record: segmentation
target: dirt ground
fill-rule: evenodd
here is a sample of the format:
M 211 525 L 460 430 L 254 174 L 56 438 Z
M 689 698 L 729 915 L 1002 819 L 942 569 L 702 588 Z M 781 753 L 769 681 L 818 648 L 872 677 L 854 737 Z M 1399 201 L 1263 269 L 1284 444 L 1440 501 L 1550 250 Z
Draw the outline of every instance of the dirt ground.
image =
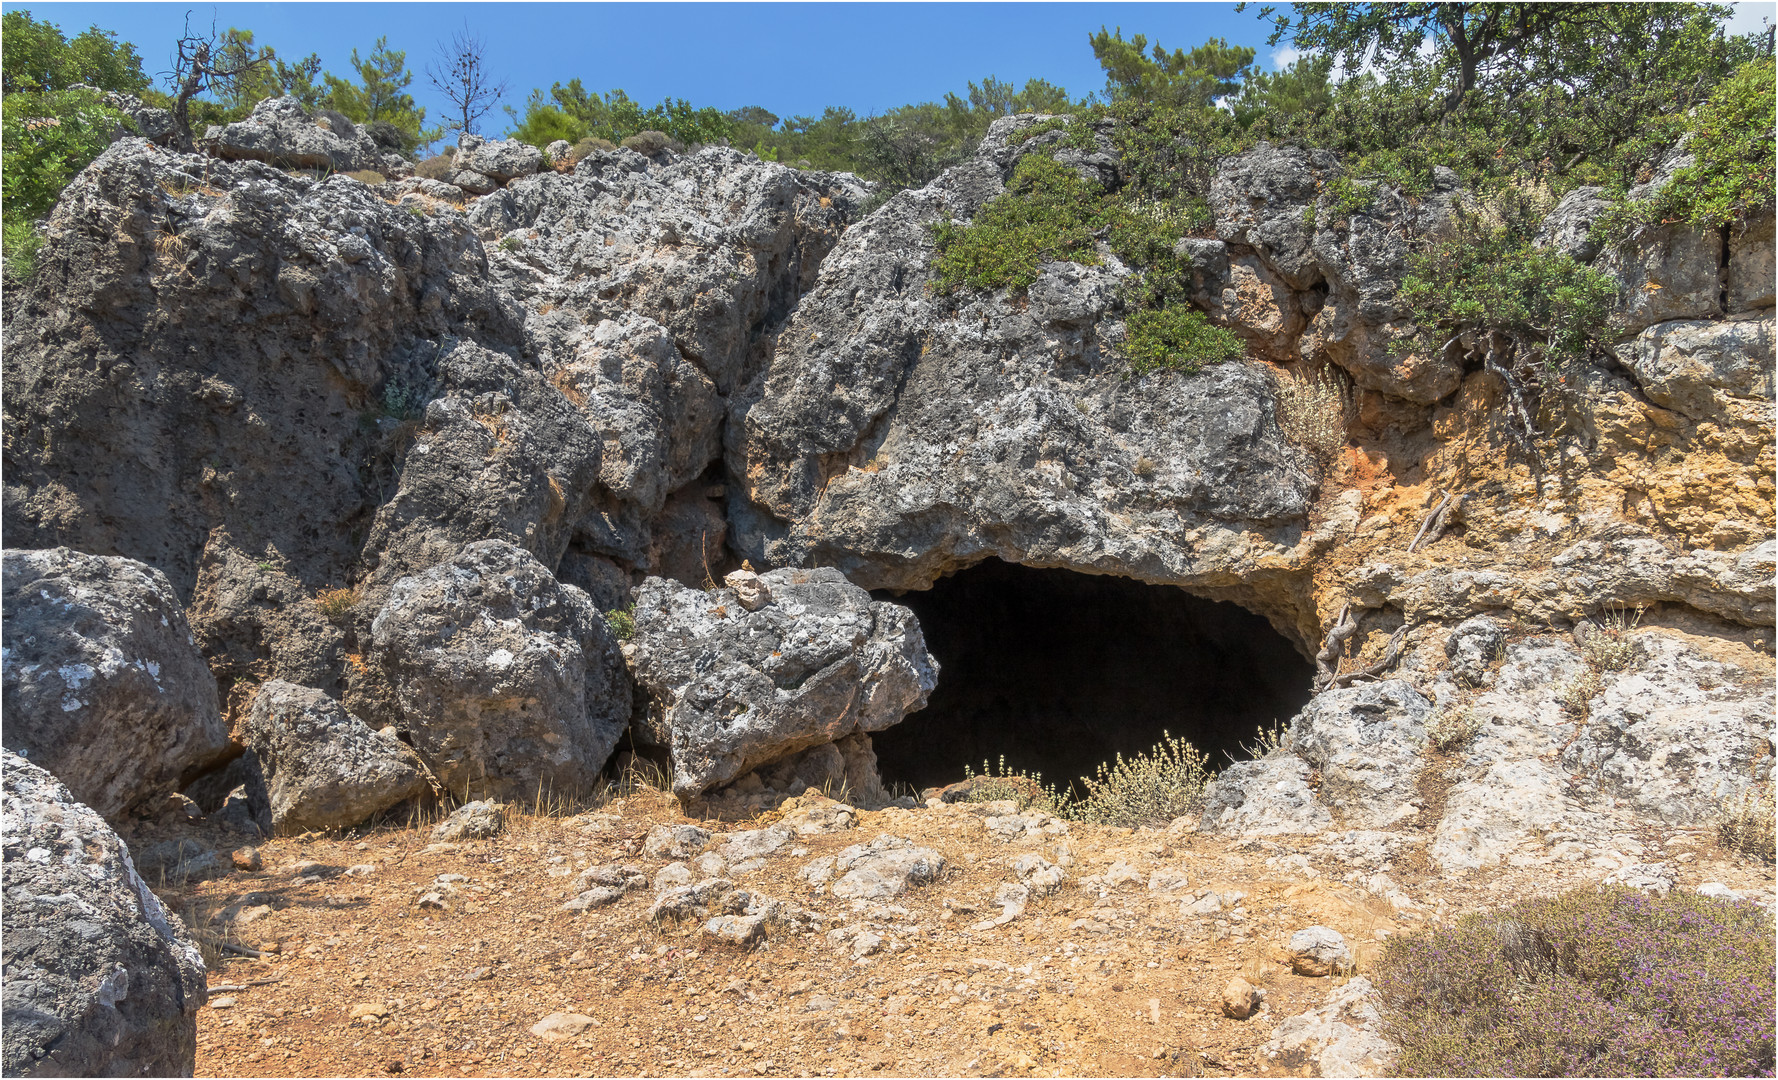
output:
M 651 825 L 687 822 L 670 796 L 646 789 L 572 817 L 509 812 L 506 833 L 491 840 L 434 845 L 427 828 L 385 826 L 333 836 L 282 837 L 258 845 L 264 868 L 159 891 L 203 936 L 212 963 L 209 1004 L 199 1014 L 198 1076 L 950 1075 L 955 1076 L 1162 1076 L 1309 1075 L 1267 1060 L 1260 1049 L 1281 1019 L 1319 1005 L 1339 979 L 1292 975 L 1284 945 L 1292 931 L 1321 923 L 1344 933 L 1363 973 L 1385 937 L 1605 875 L 1598 867 L 1533 867 L 1455 879 L 1430 876 L 1412 843 L 1381 864 L 1398 891 L 1393 903 L 1366 890 L 1377 869 L 1328 836 L 1231 842 L 1181 828 L 1132 831 L 1070 823 L 1065 834 L 1002 841 L 991 835 L 977 806 L 862 812 L 848 831 L 800 837 L 751 873 L 729 874 L 740 888 L 805 908 L 826 921 L 820 929 L 776 932 L 749 948 L 714 943 L 699 920 L 655 926 L 646 921 L 652 888 L 583 914 L 561 910 L 587 865 L 631 865 L 652 876 L 672 859 L 644 857 L 641 844 Z M 884 833 L 937 849 L 947 861 L 941 880 L 884 901 L 842 900 L 800 878 L 807 863 Z M 1679 889 L 1714 880 L 1769 896 L 1771 867 L 1722 854 L 1701 831 L 1655 830 L 1640 841 L 1683 853 Z M 1014 878 L 1011 862 L 1030 852 L 1068 867 L 1063 887 L 1002 927 L 974 929 L 999 911 L 993 893 Z M 1222 987 L 1237 973 L 1267 990 L 1263 1011 L 1244 1022 L 1224 1018 Z M 530 1028 L 556 1012 L 588 1014 L 596 1023 L 570 1039 L 546 1042 Z M 1245 893 L 1230 911 L 1189 915 L 1181 905 L 1205 890 Z M 772 824 L 777 812 L 743 823 L 696 822 L 718 834 Z M 449 885 L 442 909 L 416 905 L 443 876 Z M 859 957 L 853 936 L 867 930 L 881 939 L 880 952 Z M 216 952 L 220 944 L 263 953 Z

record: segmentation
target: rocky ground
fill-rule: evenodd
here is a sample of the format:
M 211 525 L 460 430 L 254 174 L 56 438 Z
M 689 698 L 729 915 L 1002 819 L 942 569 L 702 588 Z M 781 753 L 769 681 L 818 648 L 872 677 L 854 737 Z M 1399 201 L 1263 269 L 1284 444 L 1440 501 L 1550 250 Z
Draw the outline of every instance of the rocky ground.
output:
M 1120 830 L 1009 813 L 1011 804 L 969 804 L 851 813 L 813 793 L 746 823 L 689 822 L 666 793 L 643 788 L 571 817 L 511 811 L 501 836 L 436 843 L 429 824 L 277 838 L 256 849 L 263 867 L 161 891 L 206 940 L 211 998 L 198 1019 L 197 1075 L 1122 1075 L 1331 1075 L 1323 1038 L 1288 1048 L 1273 1041 L 1282 1020 L 1319 1007 L 1346 978 L 1294 975 L 1289 938 L 1314 924 L 1341 932 L 1362 976 L 1387 936 L 1441 924 L 1461 915 L 1599 879 L 1659 856 L 1675 869 L 1674 889 L 1715 884 L 1772 903 L 1773 868 L 1720 851 L 1709 830 L 1651 828 L 1608 838 L 1614 859 L 1440 877 L 1426 872 L 1427 832 L 1333 831 L 1322 836 L 1228 841 L 1182 821 L 1167 829 Z M 895 862 L 855 879 L 812 885 L 836 856 L 887 835 L 935 852 L 943 866 L 925 885 L 917 868 L 899 895 Z M 1242 1022 L 1223 1015 L 1224 988 L 1238 975 L 1265 991 L 1258 1013 Z M 693 909 L 682 884 L 714 877 L 736 890 Z M 565 907 L 607 879 L 618 883 L 581 912 Z M 1060 888 L 1045 897 L 1045 864 L 1061 870 Z M 189 826 L 144 825 L 143 838 Z M 262 954 L 216 953 L 223 942 Z

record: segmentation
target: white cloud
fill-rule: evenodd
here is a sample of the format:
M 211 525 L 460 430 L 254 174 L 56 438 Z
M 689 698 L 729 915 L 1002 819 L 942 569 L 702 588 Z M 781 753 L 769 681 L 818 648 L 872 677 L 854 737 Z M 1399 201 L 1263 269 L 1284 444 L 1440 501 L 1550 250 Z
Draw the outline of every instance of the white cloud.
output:
M 1280 71 L 1285 69 L 1304 55 L 1303 51 L 1291 46 L 1282 46 L 1270 53 L 1270 62 L 1274 71 Z

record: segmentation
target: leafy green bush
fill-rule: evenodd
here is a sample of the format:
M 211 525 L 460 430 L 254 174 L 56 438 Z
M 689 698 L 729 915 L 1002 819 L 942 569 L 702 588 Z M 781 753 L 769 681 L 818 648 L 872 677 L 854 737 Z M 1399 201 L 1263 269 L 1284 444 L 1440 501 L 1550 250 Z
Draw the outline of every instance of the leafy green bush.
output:
M 628 641 L 633 637 L 636 630 L 634 615 L 634 603 L 622 608 L 609 611 L 605 613 L 606 624 L 619 641 Z
M 13 93 L 0 100 L 0 216 L 4 223 L 3 241 L 6 267 L 16 279 L 28 276 L 41 240 L 32 224 L 48 215 L 66 184 L 108 146 L 115 131 L 132 126 L 120 112 L 105 105 L 100 94 L 90 89 Z
M 1204 366 L 1238 358 L 1244 353 L 1241 339 L 1231 331 L 1211 325 L 1205 314 L 1181 305 L 1174 305 L 1154 310 L 1143 310 L 1132 313 L 1126 321 L 1126 338 L 1120 350 L 1130 359 L 1132 372 L 1139 375 L 1158 370 L 1169 370 L 1194 373 Z
M 1773 65 L 1768 59 L 1744 64 L 1690 117 L 1687 148 L 1695 161 L 1675 171 L 1669 183 L 1649 199 L 1620 205 L 1596 224 L 1595 235 L 1606 242 L 1638 227 L 1673 221 L 1691 222 L 1709 227 L 1731 225 L 1745 228 L 1750 219 L 1763 211 L 1770 212 L 1778 195 L 1774 180 L 1775 127 L 1778 123 Z
M 1094 777 L 1080 780 L 1085 794 L 1062 808 L 1062 816 L 1089 823 L 1127 827 L 1165 824 L 1179 817 L 1198 813 L 1202 808 L 1205 788 L 1214 775 L 1207 767 L 1207 758 L 1188 742 L 1163 733 L 1163 740 L 1149 751 L 1126 759 L 1119 753 L 1114 763 L 1101 763 Z
M 1019 160 L 1005 194 L 987 203 L 968 226 L 943 221 L 933 229 L 938 255 L 933 264 L 934 290 L 941 292 L 970 289 L 1025 288 L 1035 281 L 1039 264 L 1044 261 L 1071 261 L 1087 265 L 1099 265 L 1093 234 L 1102 223 L 1101 186 L 1080 177 L 1075 169 L 1035 153 Z
M 1610 314 L 1619 297 L 1615 281 L 1552 249 L 1535 247 L 1511 230 L 1471 225 L 1413 256 L 1398 294 L 1422 329 L 1416 346 L 1435 350 L 1454 334 L 1467 331 L 1495 330 L 1509 335 L 1522 348 L 1537 352 L 1550 366 L 1585 356 L 1591 344 L 1609 339 Z
M 1380 995 L 1383 1033 L 1403 1048 L 1398 1073 L 1410 1076 L 1580 1076 L 1771 1075 L 1774 1067 L 1773 916 L 1751 904 L 1726 902 L 1676 890 L 1661 899 L 1622 887 L 1607 887 L 1520 903 L 1501 911 L 1466 916 L 1452 928 L 1390 938 L 1372 979 Z

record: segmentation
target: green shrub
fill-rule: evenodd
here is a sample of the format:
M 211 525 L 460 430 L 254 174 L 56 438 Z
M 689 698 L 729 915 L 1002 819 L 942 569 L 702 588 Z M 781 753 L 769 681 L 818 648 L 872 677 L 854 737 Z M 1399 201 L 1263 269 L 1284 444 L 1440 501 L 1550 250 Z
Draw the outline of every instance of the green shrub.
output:
M 0 202 L 7 222 L 33 222 L 47 216 L 66 184 L 109 145 L 114 131 L 132 126 L 120 112 L 106 105 L 98 92 L 81 89 L 7 95 L 0 103 Z
M 1778 195 L 1774 180 L 1775 125 L 1777 121 L 1774 68 L 1769 58 L 1744 65 L 1692 114 L 1686 131 L 1690 137 L 1685 149 L 1695 157 L 1692 163 L 1675 171 L 1670 181 L 1650 199 L 1621 203 L 1594 224 L 1595 238 L 1610 243 L 1638 228 L 1677 220 L 1710 227 L 1730 225 L 1745 228 L 1751 218 L 1771 210 Z
M 619 641 L 629 641 L 634 635 L 636 628 L 634 617 L 634 603 L 622 608 L 609 611 L 605 613 L 606 624 Z
M 30 222 L 6 220 L 0 235 L 0 250 L 3 254 L 4 273 L 15 282 L 23 282 L 29 279 L 34 271 L 38 255 L 44 243 L 44 236 L 38 228 Z
M 943 221 L 933 228 L 938 255 L 933 264 L 933 288 L 944 293 L 966 287 L 972 289 L 1025 288 L 1035 280 L 1042 261 L 1070 261 L 1088 265 L 1099 265 L 1093 234 L 1102 223 L 1101 186 L 1081 178 L 1074 169 L 1035 153 L 1018 161 L 1006 193 L 988 202 L 968 226 Z
M 424 159 L 415 165 L 414 173 L 417 177 L 448 182 L 454 172 L 453 157 L 448 154 L 441 154 Z
M 1150 750 L 1126 760 L 1120 753 L 1114 763 L 1101 763 L 1094 777 L 1079 781 L 1086 794 L 1063 807 L 1063 816 L 1089 823 L 1128 827 L 1165 824 L 1179 817 L 1195 814 L 1202 809 L 1205 788 L 1214 775 L 1207 767 L 1207 758 L 1188 742 L 1163 733 L 1163 740 Z
M 629 149 L 647 156 L 658 154 L 670 146 L 671 140 L 666 133 L 656 130 L 644 130 L 623 139 L 620 145 L 625 149 Z
M 1533 247 L 1527 239 L 1507 229 L 1479 227 L 1469 222 L 1457 235 L 1435 243 L 1412 257 L 1398 297 L 1409 306 L 1422 334 L 1412 344 L 1434 350 L 1459 332 L 1492 330 L 1506 333 L 1522 348 L 1539 354 L 1549 366 L 1584 357 L 1595 342 L 1602 343 L 1610 338 L 1610 314 L 1619 297 L 1615 281 L 1554 249 Z
M 1412 1076 L 1568 1076 L 1771 1075 L 1774 1067 L 1773 916 L 1751 904 L 1721 901 L 1678 890 L 1660 898 L 1616 886 L 1519 903 L 1500 911 L 1466 916 L 1451 928 L 1389 938 L 1372 980 L 1379 993 L 1383 1033 L 1403 1048 L 1398 1074 Z
M 1159 309 L 1133 312 L 1126 320 L 1126 337 L 1120 349 L 1130 361 L 1132 372 L 1139 375 L 1158 370 L 1196 372 L 1204 366 L 1238 358 L 1244 353 L 1241 339 L 1231 331 L 1211 325 L 1204 314 L 1183 305 L 1173 305 Z
M 499 241 L 497 245 L 500 250 L 508 252 L 517 252 L 523 250 L 524 246 L 524 242 L 520 238 L 513 236 L 506 236 Z

